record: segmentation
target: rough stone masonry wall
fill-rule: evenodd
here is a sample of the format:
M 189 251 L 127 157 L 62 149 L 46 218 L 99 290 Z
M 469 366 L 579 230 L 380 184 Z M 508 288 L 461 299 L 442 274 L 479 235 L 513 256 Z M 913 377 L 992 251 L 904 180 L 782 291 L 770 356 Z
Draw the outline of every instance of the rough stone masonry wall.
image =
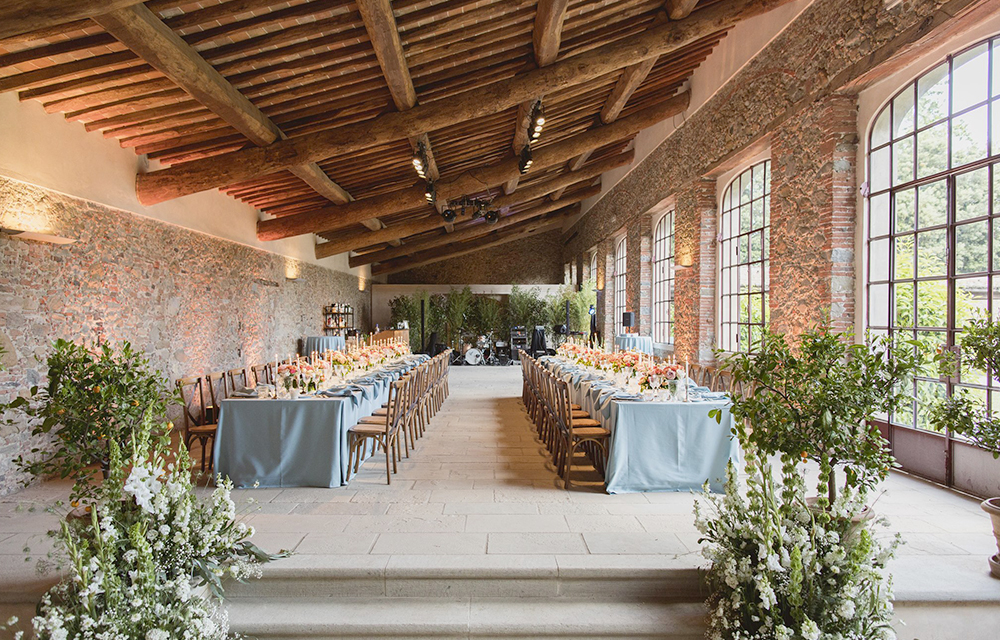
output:
M 603 261 L 609 237 L 634 224 L 664 198 L 686 192 L 774 132 L 777 143 L 772 150 L 772 160 L 782 168 L 772 181 L 772 192 L 783 194 L 782 219 L 772 231 L 772 268 L 778 267 L 781 283 L 772 283 L 771 312 L 786 330 L 797 331 L 829 311 L 843 328 L 851 325 L 853 313 L 853 241 L 847 219 L 853 224 L 855 205 L 844 195 L 855 188 L 854 167 L 844 166 L 852 141 L 846 137 L 845 124 L 852 116 L 843 110 L 850 99 L 830 96 L 914 42 L 952 15 L 979 0 L 905 0 L 888 9 L 884 0 L 816 0 L 688 120 L 600 200 L 571 230 L 573 240 L 565 247 L 565 261 L 597 247 Z M 693 267 L 678 274 L 676 301 L 678 329 L 676 351 L 710 361 L 715 325 L 706 321 L 708 295 L 714 308 L 715 255 L 710 261 L 696 259 Z M 700 246 L 704 255 L 716 249 L 706 244 L 704 206 L 678 208 L 676 241 L 679 246 Z M 784 287 L 799 277 L 809 281 L 775 293 L 775 286 Z M 784 157 L 791 146 L 804 144 L 792 156 Z M 783 234 L 795 234 L 804 238 L 783 238 Z M 787 187 L 774 181 L 789 178 Z M 805 176 L 810 176 L 819 182 L 809 184 Z
M 851 330 L 854 317 L 854 237 L 856 204 L 857 100 L 855 95 L 834 95 L 820 101 L 780 126 L 772 139 L 771 251 L 770 286 L 771 327 L 779 331 L 795 333 L 820 319 L 821 314 L 828 313 L 832 325 L 840 330 Z
M 7 370 L 0 372 L 0 399 L 6 400 L 45 377 L 44 359 L 55 338 L 94 341 L 100 331 L 108 341 L 127 340 L 150 355 L 153 365 L 171 379 L 257 363 L 294 350 L 299 336 L 321 334 L 323 306 L 333 302 L 351 303 L 358 311 L 358 327 L 368 328 L 370 316 L 370 283 L 354 277 L 51 191 L 0 177 L 0 222 L 17 229 L 19 220 L 47 218 L 61 234 L 78 239 L 74 244 L 59 246 L 0 237 L 0 339 L 13 354 L 6 358 Z M 25 429 L 0 430 L 0 495 L 15 490 L 20 479 L 10 460 L 34 446 Z M 286 281 L 286 271 L 300 274 L 297 281 Z
M 484 249 L 480 251 L 390 275 L 389 282 L 393 284 L 561 284 L 564 279 L 564 263 L 562 259 L 562 245 L 559 229 L 550 232 Z

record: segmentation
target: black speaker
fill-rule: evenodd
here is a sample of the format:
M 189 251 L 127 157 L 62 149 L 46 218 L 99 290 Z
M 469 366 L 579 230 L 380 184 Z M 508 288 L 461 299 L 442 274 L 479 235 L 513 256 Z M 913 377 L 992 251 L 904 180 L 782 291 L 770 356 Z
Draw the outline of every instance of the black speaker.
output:
M 635 316 L 634 312 L 623 312 L 622 321 L 623 327 L 627 328 L 631 328 L 635 326 Z

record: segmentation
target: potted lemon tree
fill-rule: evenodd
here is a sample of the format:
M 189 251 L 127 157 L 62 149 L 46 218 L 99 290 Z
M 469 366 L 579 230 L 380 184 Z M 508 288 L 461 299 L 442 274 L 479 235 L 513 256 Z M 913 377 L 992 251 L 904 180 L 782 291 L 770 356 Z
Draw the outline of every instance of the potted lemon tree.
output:
M 950 429 L 952 433 L 966 437 L 974 444 L 992 452 L 994 459 L 1000 458 L 1000 420 L 966 391 L 962 390 L 932 407 L 931 422 L 940 428 Z M 960 341 L 961 357 L 965 365 L 988 372 L 995 377 L 1000 375 L 1000 324 L 987 318 L 971 321 L 964 329 Z M 1000 552 L 1000 497 L 992 497 L 982 502 L 981 506 L 991 517 L 994 535 Z M 989 558 L 992 575 L 1000 579 L 1000 553 Z M 946 356 L 940 359 L 947 363 Z

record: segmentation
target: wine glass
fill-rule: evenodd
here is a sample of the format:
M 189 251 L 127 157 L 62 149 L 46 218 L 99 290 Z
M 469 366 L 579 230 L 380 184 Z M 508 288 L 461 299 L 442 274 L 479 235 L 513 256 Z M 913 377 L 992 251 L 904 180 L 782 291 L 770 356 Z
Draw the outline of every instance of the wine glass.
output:
M 650 386 L 654 391 L 654 399 L 659 399 L 659 390 L 661 386 L 662 382 L 661 377 L 657 374 L 653 374 L 649 376 L 649 382 Z

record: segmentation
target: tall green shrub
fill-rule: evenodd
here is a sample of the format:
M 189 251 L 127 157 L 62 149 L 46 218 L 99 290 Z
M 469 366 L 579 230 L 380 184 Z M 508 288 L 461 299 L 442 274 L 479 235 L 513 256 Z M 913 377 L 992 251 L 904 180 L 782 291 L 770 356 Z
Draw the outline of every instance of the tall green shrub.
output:
M 469 286 L 459 290 L 453 289 L 446 295 L 444 315 L 446 330 L 446 342 L 453 348 L 458 348 L 462 337 L 471 328 L 469 323 L 473 302 L 473 295 Z
M 57 339 L 53 352 L 47 357 L 48 383 L 44 389 L 33 387 L 27 397 L 19 397 L 1 407 L 26 418 L 31 426 L 33 436 L 52 438 L 52 445 L 33 448 L 27 457 L 19 456 L 15 461 L 19 467 L 33 476 L 53 476 L 76 479 L 72 495 L 73 500 L 93 497 L 94 488 L 92 478 L 108 465 L 110 441 L 125 450 L 129 445 L 134 433 L 141 433 L 165 421 L 168 403 L 175 397 L 163 375 L 152 367 L 143 353 L 133 349 L 127 341 L 116 347 L 106 343 L 94 352 L 82 344 Z M 8 416 L 7 423 L 13 423 L 17 418 Z

